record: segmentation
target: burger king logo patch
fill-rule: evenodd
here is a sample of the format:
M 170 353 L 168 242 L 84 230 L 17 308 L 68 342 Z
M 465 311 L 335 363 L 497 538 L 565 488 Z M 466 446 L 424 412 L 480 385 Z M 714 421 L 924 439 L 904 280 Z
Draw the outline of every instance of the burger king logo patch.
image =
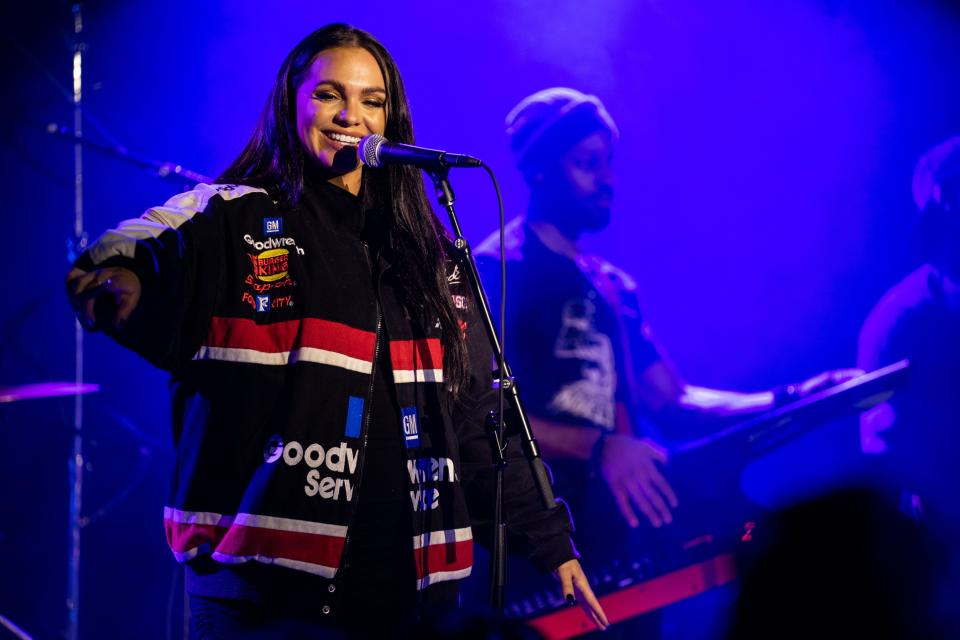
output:
M 277 248 L 264 251 L 256 255 L 247 254 L 251 261 L 254 275 L 257 279 L 263 282 L 274 282 L 280 280 L 288 275 L 289 269 L 289 250 L 282 248 Z

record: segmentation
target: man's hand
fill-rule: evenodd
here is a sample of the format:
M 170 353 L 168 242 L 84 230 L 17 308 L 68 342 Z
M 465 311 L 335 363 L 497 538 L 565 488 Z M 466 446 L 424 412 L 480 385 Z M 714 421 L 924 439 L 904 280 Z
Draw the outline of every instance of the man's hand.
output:
M 97 300 L 104 296 L 113 300 L 111 317 L 101 319 L 111 324 L 117 330 L 124 324 L 139 302 L 141 291 L 141 285 L 138 277 L 133 271 L 119 267 L 109 267 L 88 272 L 75 268 L 70 271 L 66 278 L 67 295 L 80 323 L 89 330 L 97 330 L 95 307 Z
M 809 378 L 798 385 L 798 395 L 802 398 L 811 394 L 850 380 L 864 374 L 863 370 L 855 368 L 845 368 L 825 371 Z
M 607 617 L 593 592 L 578 560 L 574 559 L 566 562 L 559 566 L 554 572 L 554 576 L 561 582 L 562 592 L 565 599 L 571 605 L 579 602 L 588 616 L 600 630 L 606 630 L 609 625 Z
M 659 465 L 667 464 L 667 452 L 649 438 L 640 439 L 625 435 L 612 434 L 606 437 L 601 453 L 600 465 L 603 476 L 624 518 L 632 528 L 639 527 L 639 520 L 633 508 L 639 509 L 655 528 L 672 522 L 671 510 L 677 507 L 678 501 L 671 486 L 660 472 Z

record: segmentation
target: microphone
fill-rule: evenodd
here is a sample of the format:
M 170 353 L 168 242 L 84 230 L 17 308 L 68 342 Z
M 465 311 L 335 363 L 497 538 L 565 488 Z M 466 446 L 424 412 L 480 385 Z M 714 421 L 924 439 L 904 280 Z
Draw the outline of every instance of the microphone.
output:
M 411 165 L 428 170 L 446 169 L 452 167 L 479 167 L 483 163 L 478 159 L 467 155 L 450 153 L 443 151 L 387 141 L 382 135 L 373 134 L 364 137 L 359 143 L 358 154 L 361 162 L 365 165 L 372 168 L 378 168 L 389 165 Z

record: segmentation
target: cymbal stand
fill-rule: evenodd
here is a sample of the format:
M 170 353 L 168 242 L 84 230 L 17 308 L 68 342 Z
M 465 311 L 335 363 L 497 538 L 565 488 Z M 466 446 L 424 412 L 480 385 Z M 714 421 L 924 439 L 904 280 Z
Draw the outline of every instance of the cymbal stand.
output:
M 81 516 L 84 460 L 82 435 L 83 419 L 83 394 L 76 394 L 74 398 L 73 441 L 71 457 L 68 463 L 70 496 L 69 503 L 69 522 L 68 579 L 66 604 L 68 616 L 66 635 L 67 640 L 77 640 L 79 632 L 80 592 Z M 85 45 L 82 39 L 83 24 L 81 3 L 73 4 L 73 48 L 72 59 L 73 81 L 74 175 L 74 252 L 81 253 L 86 247 L 88 238 L 84 228 L 83 189 L 82 62 Z M 78 319 L 75 319 L 75 380 L 78 385 L 84 384 L 84 331 Z

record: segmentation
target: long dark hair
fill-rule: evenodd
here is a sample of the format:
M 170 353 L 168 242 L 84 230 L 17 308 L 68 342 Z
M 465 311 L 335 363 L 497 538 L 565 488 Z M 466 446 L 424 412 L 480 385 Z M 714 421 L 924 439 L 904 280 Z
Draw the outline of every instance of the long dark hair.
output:
M 286 207 L 296 206 L 303 190 L 306 154 L 296 129 L 296 91 L 304 73 L 317 54 L 335 48 L 359 47 L 369 52 L 376 60 L 384 78 L 387 98 L 385 138 L 392 141 L 414 144 L 413 126 L 401 76 L 391 55 L 371 34 L 351 26 L 337 23 L 324 26 L 304 38 L 287 56 L 279 70 L 265 108 L 249 141 L 240 154 L 216 181 L 246 184 L 263 188 Z M 454 311 L 447 279 L 448 235 L 427 200 L 419 170 L 409 166 L 391 166 L 377 171 L 364 171 L 364 200 L 391 216 L 390 244 L 404 283 L 403 297 L 414 317 L 439 317 L 443 337 L 445 378 L 455 392 L 459 392 L 467 380 L 468 360 L 466 344 Z

